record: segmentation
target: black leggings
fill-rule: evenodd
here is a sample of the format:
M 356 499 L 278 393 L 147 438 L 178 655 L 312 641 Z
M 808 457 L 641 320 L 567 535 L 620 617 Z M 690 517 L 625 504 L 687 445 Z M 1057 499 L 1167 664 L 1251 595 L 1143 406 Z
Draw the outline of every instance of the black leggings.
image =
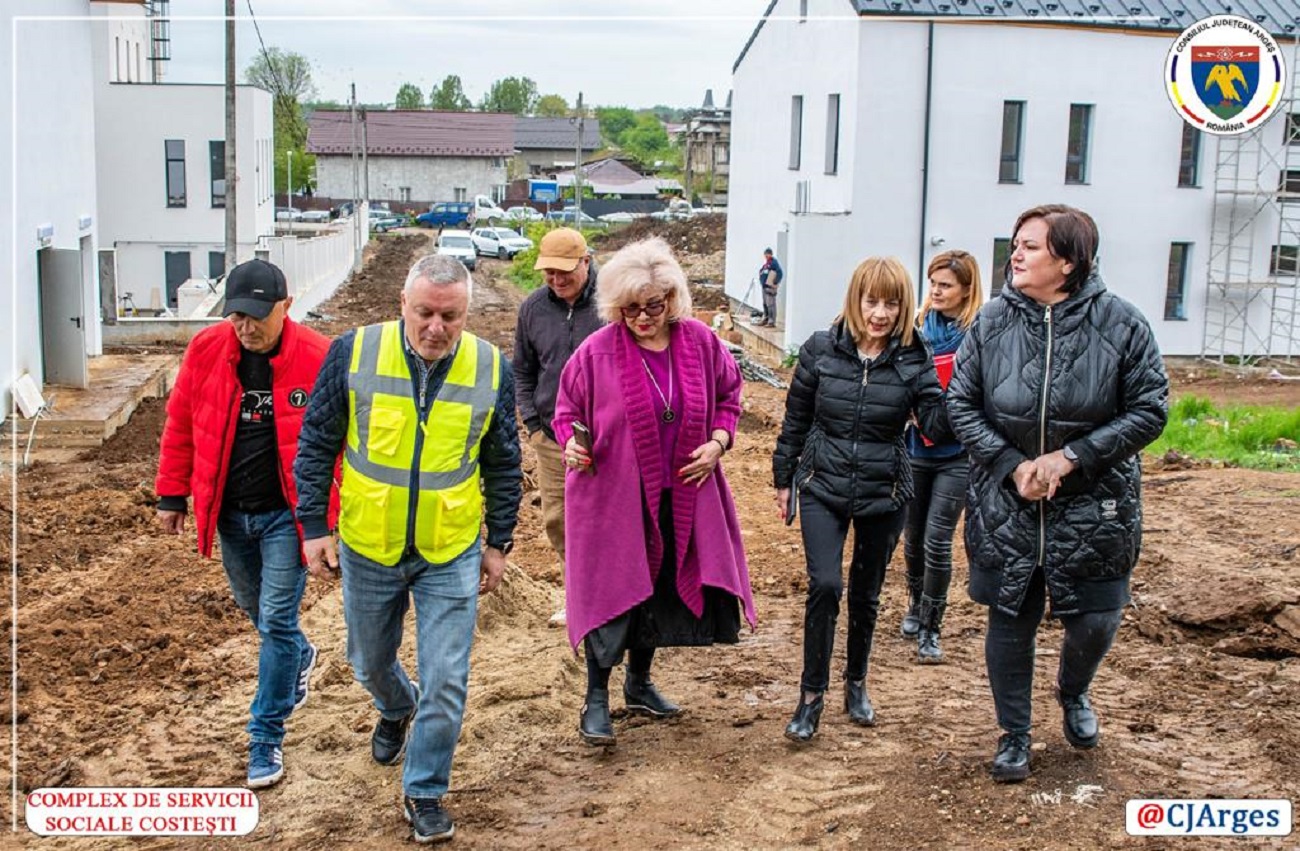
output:
M 946 602 L 951 579 L 953 542 L 957 522 L 963 510 L 969 470 L 968 457 L 963 453 L 953 458 L 939 459 L 911 459 L 915 491 L 915 495 L 908 507 L 904 546 L 909 588 L 919 588 L 924 595 L 940 602 Z
M 587 683 L 588 691 L 595 689 L 608 689 L 609 680 L 612 668 L 601 668 L 596 661 L 596 653 L 590 645 L 588 638 L 585 652 L 587 671 Z M 655 648 L 628 648 L 628 667 L 629 673 L 645 678 L 649 675 L 655 653 Z
M 1039 568 L 1032 577 L 1021 611 L 1013 617 L 991 606 L 985 645 L 986 662 L 999 726 L 1007 733 L 1028 733 L 1031 728 L 1032 692 L 1037 630 L 1045 610 L 1046 594 L 1043 571 Z M 1102 661 L 1112 645 L 1122 619 L 1122 609 L 1060 616 L 1064 632 L 1056 684 L 1065 695 L 1078 696 L 1087 692 Z

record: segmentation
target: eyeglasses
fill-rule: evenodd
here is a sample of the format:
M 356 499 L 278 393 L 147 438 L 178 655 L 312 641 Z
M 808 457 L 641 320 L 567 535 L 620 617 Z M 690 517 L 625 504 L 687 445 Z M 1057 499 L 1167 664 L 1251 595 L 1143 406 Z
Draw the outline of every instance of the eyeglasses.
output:
M 635 304 L 620 307 L 619 309 L 623 317 L 627 319 L 635 319 L 643 312 L 648 316 L 652 318 L 660 315 L 665 311 L 667 306 L 666 299 L 660 299 L 660 300 L 647 302 L 645 305 Z

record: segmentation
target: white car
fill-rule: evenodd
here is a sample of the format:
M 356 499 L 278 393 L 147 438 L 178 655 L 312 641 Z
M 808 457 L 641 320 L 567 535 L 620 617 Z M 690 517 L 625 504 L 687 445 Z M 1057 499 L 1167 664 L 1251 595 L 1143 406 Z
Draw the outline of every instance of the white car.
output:
M 514 206 L 505 210 L 504 216 L 505 220 L 512 222 L 534 222 L 541 221 L 545 218 L 542 213 L 534 208 L 529 206 Z
M 438 238 L 436 254 L 451 256 L 461 261 L 470 271 L 475 270 L 477 255 L 470 232 L 462 230 L 444 230 Z
M 330 221 L 330 212 L 327 210 L 307 210 L 302 212 L 301 220 L 305 222 L 324 223 Z
M 644 218 L 649 214 L 620 211 L 599 216 L 598 219 L 605 222 L 613 224 L 628 223 L 632 222 L 639 218 Z
M 478 254 L 497 257 L 501 259 L 511 259 L 517 254 L 533 247 L 533 241 L 520 235 L 517 231 L 508 228 L 492 227 L 476 228 L 472 233 L 472 240 Z

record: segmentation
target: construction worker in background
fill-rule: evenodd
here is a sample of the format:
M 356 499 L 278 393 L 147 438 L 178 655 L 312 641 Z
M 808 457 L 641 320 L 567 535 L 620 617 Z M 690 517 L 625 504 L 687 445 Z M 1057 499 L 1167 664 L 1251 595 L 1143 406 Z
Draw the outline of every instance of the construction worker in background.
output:
M 759 271 L 759 279 L 762 290 L 764 312 L 762 320 L 758 324 L 762 326 L 776 326 L 777 300 L 779 286 L 784 274 L 780 264 L 775 257 L 771 248 L 764 249 L 764 262 Z

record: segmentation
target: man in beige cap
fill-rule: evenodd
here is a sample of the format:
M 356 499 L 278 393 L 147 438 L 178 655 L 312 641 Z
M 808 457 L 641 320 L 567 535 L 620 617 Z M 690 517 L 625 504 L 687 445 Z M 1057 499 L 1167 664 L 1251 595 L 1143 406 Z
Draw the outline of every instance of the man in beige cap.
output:
M 544 526 L 549 542 L 563 561 L 565 549 L 564 510 L 565 469 L 561 447 L 556 443 L 551 425 L 561 372 L 576 348 L 603 324 L 596 311 L 597 271 L 580 231 L 560 227 L 548 233 L 541 241 L 535 269 L 544 273 L 546 286 L 531 293 L 519 308 L 513 358 L 518 410 L 529 434 L 528 441 L 537 456 L 536 475 L 541 498 Z M 559 625 L 565 621 L 562 609 L 551 620 Z

